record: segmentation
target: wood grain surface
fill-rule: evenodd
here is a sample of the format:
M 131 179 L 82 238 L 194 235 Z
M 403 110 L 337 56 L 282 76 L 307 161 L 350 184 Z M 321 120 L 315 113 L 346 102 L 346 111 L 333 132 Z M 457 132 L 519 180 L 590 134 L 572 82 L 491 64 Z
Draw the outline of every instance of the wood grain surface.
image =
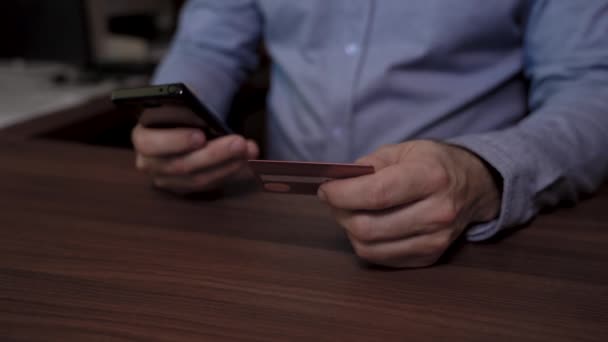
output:
M 496 241 L 476 244 L 459 243 L 438 266 L 422 269 L 395 271 L 367 266 L 356 259 L 341 229 L 332 221 L 326 209 L 312 196 L 264 194 L 248 186 L 237 186 L 216 197 L 185 199 L 156 191 L 134 170 L 131 151 L 41 140 L 0 139 L 0 341 L 219 341 L 223 340 L 282 341 L 444 341 L 608 341 L 608 187 L 575 208 L 564 208 L 541 216 L 530 225 Z

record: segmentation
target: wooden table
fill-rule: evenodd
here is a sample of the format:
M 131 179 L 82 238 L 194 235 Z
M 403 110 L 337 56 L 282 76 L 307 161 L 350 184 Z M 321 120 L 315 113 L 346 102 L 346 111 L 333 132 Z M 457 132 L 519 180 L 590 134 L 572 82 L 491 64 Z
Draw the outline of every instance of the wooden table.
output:
M 248 189 L 231 189 L 221 198 L 184 199 L 156 191 L 134 170 L 131 151 L 44 139 L 30 139 L 41 132 L 40 122 L 0 135 L 0 341 L 186 341 L 217 340 L 336 341 L 341 340 L 400 341 L 593 341 L 608 341 L 608 187 L 574 209 L 561 209 L 538 218 L 534 223 L 497 242 L 459 245 L 442 264 L 426 269 L 394 271 L 370 267 L 357 261 L 341 229 L 330 218 L 326 209 L 313 197 L 264 194 Z M 28 132 L 30 138 L 13 133 Z

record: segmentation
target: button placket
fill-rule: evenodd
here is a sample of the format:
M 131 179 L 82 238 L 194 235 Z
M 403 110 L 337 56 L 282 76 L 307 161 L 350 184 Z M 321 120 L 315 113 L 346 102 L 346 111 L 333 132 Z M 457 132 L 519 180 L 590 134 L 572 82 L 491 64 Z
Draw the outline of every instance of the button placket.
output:
M 369 12 L 371 8 L 368 1 L 360 1 L 348 0 L 349 7 L 343 17 L 350 17 L 350 20 L 343 20 L 345 24 L 351 25 L 351 30 L 344 33 L 342 47 L 342 57 L 336 56 L 340 63 L 335 63 L 340 69 L 342 75 L 339 80 L 335 85 L 336 92 L 339 96 L 337 103 L 340 105 L 333 116 L 328 130 L 329 136 L 327 147 L 326 156 L 327 160 L 340 161 L 350 161 L 352 157 L 352 134 L 351 130 L 354 111 L 354 97 L 359 70 L 361 66 L 364 45 L 367 33 L 368 25 L 370 18 Z

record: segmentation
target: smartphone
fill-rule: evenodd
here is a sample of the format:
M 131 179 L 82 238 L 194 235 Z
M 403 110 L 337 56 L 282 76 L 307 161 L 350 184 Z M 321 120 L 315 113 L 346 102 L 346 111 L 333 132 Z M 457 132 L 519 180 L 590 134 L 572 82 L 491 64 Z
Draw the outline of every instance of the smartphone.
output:
M 180 127 L 199 128 L 204 132 L 208 139 L 212 139 L 233 133 L 214 112 L 201 102 L 185 84 L 181 83 L 167 84 L 114 90 L 111 95 L 111 99 L 114 104 L 131 108 L 136 110 L 140 124 L 146 127 L 155 128 L 176 128 Z M 147 111 L 142 116 L 142 111 L 147 108 L 155 108 L 163 106 L 175 106 L 184 107 L 189 110 L 163 111 Z

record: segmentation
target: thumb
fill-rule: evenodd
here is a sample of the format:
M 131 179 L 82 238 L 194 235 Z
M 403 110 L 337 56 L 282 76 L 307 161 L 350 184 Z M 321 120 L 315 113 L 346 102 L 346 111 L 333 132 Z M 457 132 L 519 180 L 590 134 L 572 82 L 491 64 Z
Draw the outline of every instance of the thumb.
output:
M 374 154 L 369 154 L 371 155 L 364 156 L 360 158 L 355 161 L 355 164 L 362 165 L 368 165 L 373 166 L 373 167 L 376 172 L 387 167 L 390 164 L 386 162 L 386 161 Z

